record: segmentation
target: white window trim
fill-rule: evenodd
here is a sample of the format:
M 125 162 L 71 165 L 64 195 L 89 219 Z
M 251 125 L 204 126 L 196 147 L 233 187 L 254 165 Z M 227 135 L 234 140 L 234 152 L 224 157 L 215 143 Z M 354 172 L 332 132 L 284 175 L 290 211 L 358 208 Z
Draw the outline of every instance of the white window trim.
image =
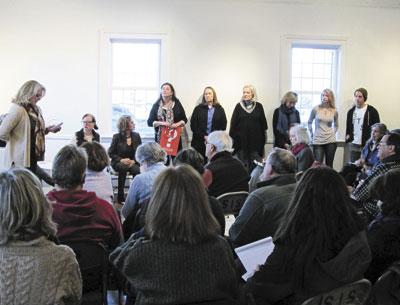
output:
M 155 40 L 160 41 L 160 85 L 167 77 L 167 71 L 168 37 L 168 33 L 157 32 L 145 33 L 133 31 L 120 31 L 102 30 L 100 32 L 99 45 L 99 63 L 98 82 L 99 86 L 98 91 L 98 102 L 97 121 L 101 123 L 102 131 L 102 136 L 112 136 L 112 125 L 111 127 L 112 115 L 111 111 L 112 105 L 112 98 L 111 94 L 112 82 L 112 46 L 111 39 L 136 40 Z
M 320 46 L 335 46 L 338 50 L 338 60 L 337 65 L 338 73 L 337 86 L 335 94 L 336 106 L 339 110 L 341 106 L 341 95 L 343 84 L 345 81 L 345 61 L 347 38 L 341 37 L 318 36 L 286 35 L 281 37 L 280 77 L 279 92 L 281 96 L 291 89 L 291 64 L 292 60 L 291 55 L 291 49 L 294 44 L 307 45 L 311 47 Z

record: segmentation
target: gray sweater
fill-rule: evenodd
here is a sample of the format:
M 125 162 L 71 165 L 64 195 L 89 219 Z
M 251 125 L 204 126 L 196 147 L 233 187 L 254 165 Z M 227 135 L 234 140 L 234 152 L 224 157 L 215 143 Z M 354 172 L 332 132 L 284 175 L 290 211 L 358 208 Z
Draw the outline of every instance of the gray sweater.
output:
M 338 128 L 338 111 L 334 108 L 329 108 L 321 107 L 318 105 L 312 109 L 308 122 L 308 128 L 312 137 L 313 144 L 322 145 L 336 142 L 336 137 L 335 135 Z M 312 124 L 313 120 L 315 123 L 315 128 L 313 133 Z
M 67 246 L 59 246 L 48 240 L 44 237 L 39 238 L 31 241 L 12 241 L 0 246 L 0 305 L 20 305 L 35 304 L 48 305 L 69 304 L 71 305 L 80 304 L 82 292 L 82 282 L 78 264 L 75 258 L 74 252 Z
M 176 244 L 166 241 L 152 241 L 141 238 L 135 240 L 133 235 L 125 244 L 115 250 L 110 256 L 111 261 L 127 278 L 137 292 L 136 305 L 149 304 L 183 304 L 201 301 L 218 300 L 227 300 L 229 304 L 235 304 L 239 294 L 238 279 L 231 250 L 226 240 L 218 236 L 213 240 L 196 245 L 182 244 Z

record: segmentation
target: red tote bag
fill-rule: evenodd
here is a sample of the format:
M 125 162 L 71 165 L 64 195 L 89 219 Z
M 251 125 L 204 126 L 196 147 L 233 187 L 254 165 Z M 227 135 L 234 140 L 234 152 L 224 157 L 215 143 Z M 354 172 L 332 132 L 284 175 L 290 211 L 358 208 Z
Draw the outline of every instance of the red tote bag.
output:
M 160 146 L 166 151 L 167 155 L 176 156 L 178 151 L 179 144 L 182 131 L 182 127 L 175 128 L 171 128 L 163 126 L 162 128 L 161 126 L 161 131 Z

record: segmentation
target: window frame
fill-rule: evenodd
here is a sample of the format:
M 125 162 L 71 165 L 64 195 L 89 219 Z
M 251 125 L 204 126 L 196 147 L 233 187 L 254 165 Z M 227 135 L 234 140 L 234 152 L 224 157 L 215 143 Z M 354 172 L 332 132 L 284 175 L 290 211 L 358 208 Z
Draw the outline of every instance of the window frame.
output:
M 156 41 L 160 43 L 160 63 L 159 86 L 167 76 L 167 50 L 168 46 L 167 33 L 154 32 L 154 33 L 125 32 L 113 31 L 100 31 L 99 69 L 98 107 L 98 121 L 101 122 L 102 132 L 102 137 L 112 136 L 112 129 L 112 42 L 120 40 L 125 41 L 152 42 Z

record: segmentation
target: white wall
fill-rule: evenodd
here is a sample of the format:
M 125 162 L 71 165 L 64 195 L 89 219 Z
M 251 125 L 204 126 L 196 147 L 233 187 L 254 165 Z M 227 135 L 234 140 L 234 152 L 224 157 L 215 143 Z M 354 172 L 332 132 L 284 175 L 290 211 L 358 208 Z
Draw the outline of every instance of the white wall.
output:
M 241 94 L 242 85 L 250 83 L 255 85 L 271 126 L 273 109 L 278 106 L 280 97 L 280 66 L 281 38 L 286 35 L 298 35 L 316 37 L 338 37 L 346 39 L 346 49 L 342 90 L 338 103 L 340 108 L 340 137 L 343 138 L 346 111 L 352 103 L 352 93 L 355 88 L 363 86 L 369 90 L 369 102 L 378 108 L 382 119 L 391 128 L 400 127 L 398 120 L 400 105 L 397 89 L 400 82 L 400 9 L 336 5 L 326 5 L 317 1 L 313 4 L 281 4 L 264 0 L 149 0 L 145 1 L 123 0 L 37 0 L 0 0 L 0 113 L 6 112 L 11 98 L 23 82 L 29 79 L 37 79 L 47 87 L 47 95 L 40 103 L 47 121 L 64 121 L 62 137 L 70 138 L 73 132 L 79 129 L 81 115 L 86 112 L 98 113 L 98 91 L 99 43 L 100 31 L 107 31 L 167 33 L 168 37 L 166 80 L 173 83 L 188 115 L 190 115 L 197 99 L 206 85 L 214 86 L 229 118 Z M 46 158 L 51 158 L 54 154 L 51 148 Z M 104 134 L 109 130 L 99 130 Z

